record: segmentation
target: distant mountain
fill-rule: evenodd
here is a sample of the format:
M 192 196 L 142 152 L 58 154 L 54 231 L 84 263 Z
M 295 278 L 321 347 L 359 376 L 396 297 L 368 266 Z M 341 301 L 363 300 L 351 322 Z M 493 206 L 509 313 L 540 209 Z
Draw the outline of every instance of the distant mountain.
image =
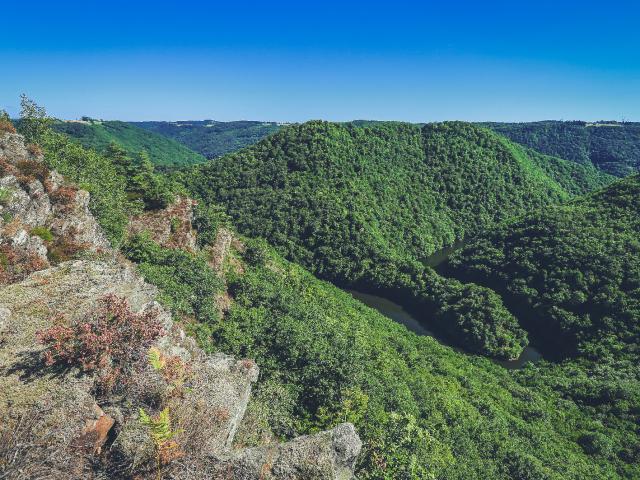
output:
M 205 156 L 210 159 L 229 153 L 254 144 L 263 138 L 281 129 L 283 124 L 272 122 L 246 121 L 218 122 L 210 120 L 202 121 L 186 121 L 168 122 L 162 121 L 130 122 L 133 125 L 172 139 Z
M 578 121 L 567 122 L 555 121 L 542 121 L 527 123 L 488 123 L 482 124 L 511 139 L 511 140 L 546 154 L 583 164 L 591 164 L 606 172 L 621 177 L 640 170 L 640 123 L 599 122 L 593 123 Z
M 154 164 L 164 166 L 172 166 L 189 165 L 203 162 L 207 159 L 177 142 L 163 136 L 121 121 L 104 121 L 88 119 L 81 121 L 58 121 L 52 126 L 56 131 L 66 134 L 79 141 L 84 146 L 102 152 L 112 142 L 119 143 L 130 155 L 135 155 L 142 150 L 146 151 Z

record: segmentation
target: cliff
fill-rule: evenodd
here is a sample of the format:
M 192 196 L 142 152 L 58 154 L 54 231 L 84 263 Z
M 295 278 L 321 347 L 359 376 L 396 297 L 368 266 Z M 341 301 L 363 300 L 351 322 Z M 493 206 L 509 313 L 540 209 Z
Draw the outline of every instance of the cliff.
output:
M 111 248 L 88 208 L 89 195 L 46 168 L 37 147 L 26 147 L 18 134 L 0 133 L 0 419 L 0 478 L 117 478 L 342 479 L 351 478 L 361 444 L 353 425 L 342 424 L 332 430 L 279 443 L 244 449 L 234 446 L 234 436 L 243 416 L 260 369 L 250 360 L 239 360 L 220 353 L 207 356 L 156 300 L 158 291 L 136 274 L 135 267 Z M 137 218 L 131 224 L 135 227 L 153 219 Z

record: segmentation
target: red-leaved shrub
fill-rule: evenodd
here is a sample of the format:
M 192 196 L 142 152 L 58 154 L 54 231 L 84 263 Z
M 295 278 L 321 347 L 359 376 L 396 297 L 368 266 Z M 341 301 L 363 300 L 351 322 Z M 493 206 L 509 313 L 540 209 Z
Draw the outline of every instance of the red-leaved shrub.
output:
M 68 323 L 62 315 L 54 319 L 55 325 L 36 334 L 39 342 L 46 346 L 43 356 L 46 365 L 61 365 L 80 368 L 85 372 L 97 374 L 97 387 L 103 391 L 112 391 L 117 384 L 126 386 L 130 375 L 145 357 L 148 347 L 164 332 L 156 310 L 148 310 L 142 313 L 133 313 L 126 299 L 110 294 L 101 299 L 98 309 L 80 321 Z
M 76 187 L 70 186 L 62 186 L 50 193 L 50 197 L 52 201 L 56 204 L 60 206 L 63 212 L 68 212 L 74 209 L 73 208 L 74 204 L 78 190 Z
M 48 267 L 48 263 L 46 261 L 34 254 L 24 250 L 16 249 L 9 245 L 2 245 L 0 248 L 0 285 L 7 284 L 11 284 L 22 280 L 32 273 L 36 271 L 42 270 Z M 12 226 L 10 223 L 5 229 L 5 234 Z
M 40 146 L 35 144 L 28 144 L 26 147 L 28 152 L 32 155 L 35 156 L 40 156 L 44 153 L 43 152 Z
M 0 119 L 0 132 L 16 133 L 16 130 L 14 126 L 10 120 L 2 119 Z

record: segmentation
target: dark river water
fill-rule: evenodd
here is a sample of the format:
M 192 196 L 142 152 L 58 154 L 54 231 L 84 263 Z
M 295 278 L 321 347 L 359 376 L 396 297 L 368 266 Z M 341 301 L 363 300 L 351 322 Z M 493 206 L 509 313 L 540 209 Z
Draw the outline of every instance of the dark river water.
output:
M 384 315 L 401 324 L 411 331 L 419 335 L 426 335 L 436 337 L 431 331 L 426 328 L 416 319 L 399 305 L 385 298 L 378 296 L 349 290 L 352 296 L 368 306 L 374 308 Z M 508 369 L 518 369 L 528 362 L 534 362 L 542 358 L 541 354 L 533 347 L 528 346 L 524 350 L 520 357 L 515 360 L 492 360 L 496 363 Z M 437 338 L 441 343 L 445 343 L 441 338 Z

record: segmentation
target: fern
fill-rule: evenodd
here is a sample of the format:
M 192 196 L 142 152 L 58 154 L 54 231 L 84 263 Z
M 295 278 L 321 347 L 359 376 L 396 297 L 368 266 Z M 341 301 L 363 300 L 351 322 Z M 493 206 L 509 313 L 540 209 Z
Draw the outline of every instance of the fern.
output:
M 160 350 L 156 347 L 150 347 L 148 354 L 148 359 L 151 366 L 157 371 L 161 371 L 164 367 L 166 362 Z
M 153 438 L 155 445 L 159 448 L 169 441 L 180 432 L 171 428 L 170 409 L 167 407 L 160 412 L 157 416 L 153 417 L 148 414 L 143 408 L 140 408 L 139 413 L 140 422 L 144 425 L 149 428 L 152 439 Z

